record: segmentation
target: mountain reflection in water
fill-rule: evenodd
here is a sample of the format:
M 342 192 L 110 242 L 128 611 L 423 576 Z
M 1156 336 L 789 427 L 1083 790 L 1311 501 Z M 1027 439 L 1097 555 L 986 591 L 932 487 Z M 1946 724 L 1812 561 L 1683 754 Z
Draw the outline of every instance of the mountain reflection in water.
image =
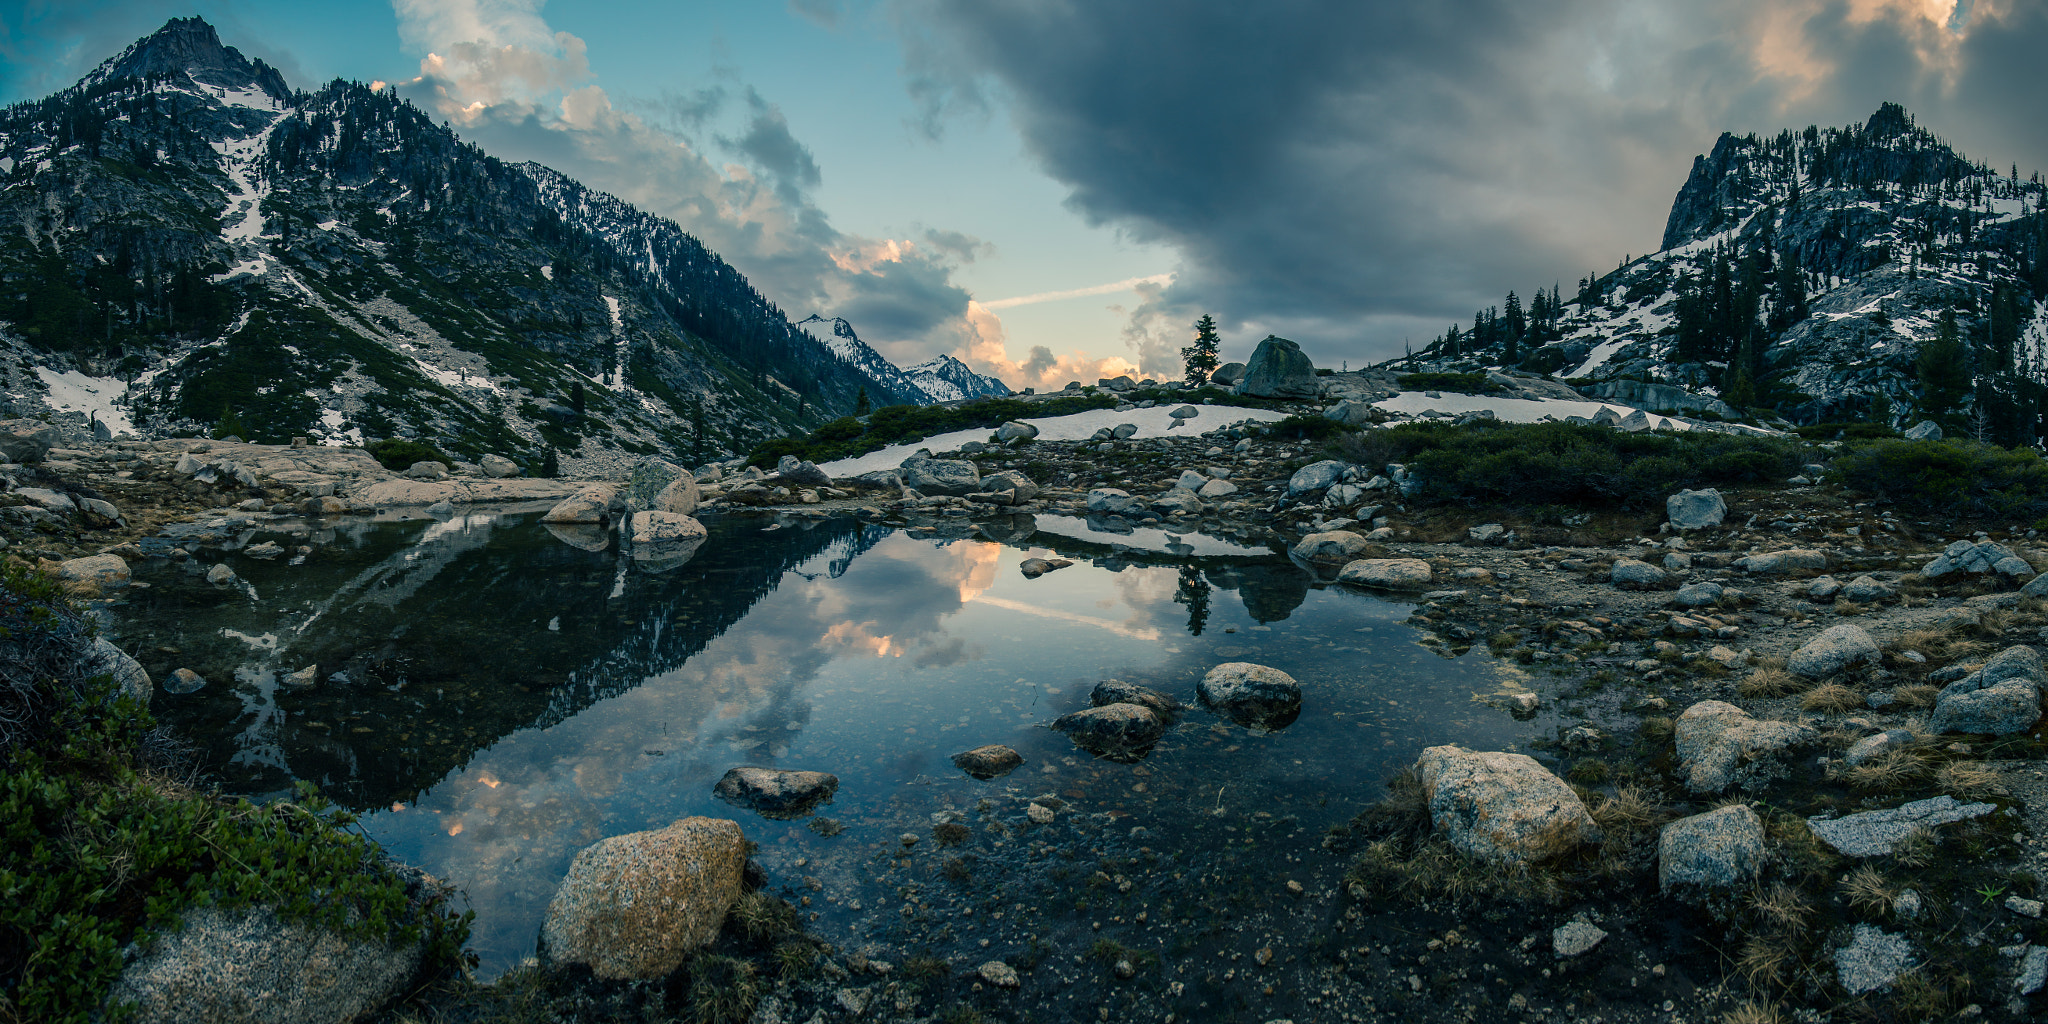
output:
M 211 681 L 196 694 L 155 696 L 157 713 L 199 744 L 225 789 L 261 797 L 308 778 L 341 804 L 366 812 L 362 826 L 401 858 L 460 884 L 478 911 L 474 945 L 490 975 L 530 954 L 547 901 L 576 851 L 604 836 L 663 826 L 685 814 L 739 817 L 773 877 L 837 873 L 857 888 L 864 849 L 982 795 L 1041 792 L 1090 760 L 1042 724 L 1083 706 L 1098 679 L 1127 678 L 1194 702 L 1194 681 L 1218 661 L 1255 660 L 1294 674 L 1306 692 L 1302 718 L 1275 734 L 1254 736 L 1198 710 L 1148 761 L 1146 771 L 1175 776 L 1095 807 L 1164 828 L 1231 795 L 1315 820 L 1340 821 L 1428 743 L 1510 744 L 1538 732 L 1473 698 L 1526 685 L 1515 670 L 1476 655 L 1449 661 L 1414 644 L 1404 605 L 1331 588 L 1267 550 L 1196 537 L 1149 555 L 1073 519 L 1038 534 L 1028 517 L 919 533 L 840 519 L 711 519 L 709 541 L 685 564 L 654 574 L 588 537 L 557 538 L 529 512 L 340 527 L 308 538 L 317 548 L 302 566 L 228 556 L 248 586 L 223 589 L 204 582 L 205 564 L 150 562 L 137 575 L 151 584 L 114 609 L 113 635 L 159 679 L 184 666 Z M 820 810 L 847 827 L 837 840 L 716 802 L 710 787 L 729 768 L 740 764 L 834 772 L 842 780 L 836 802 Z M 992 742 L 1014 746 L 1027 760 L 1012 776 L 978 783 L 951 766 L 950 754 Z M 828 906 L 816 927 L 862 930 L 859 899 Z M 1034 580 L 1018 573 L 1022 559 L 1060 554 L 1079 563 Z M 301 690 L 282 680 L 311 664 L 319 682 Z

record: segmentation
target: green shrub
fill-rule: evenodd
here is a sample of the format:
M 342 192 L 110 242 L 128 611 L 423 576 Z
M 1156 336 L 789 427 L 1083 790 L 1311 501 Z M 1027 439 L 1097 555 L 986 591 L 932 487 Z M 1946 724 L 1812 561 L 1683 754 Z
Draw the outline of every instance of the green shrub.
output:
M 1962 509 L 2003 517 L 2038 516 L 2048 512 L 2048 465 L 2039 452 L 2028 448 L 2007 449 L 1973 440 L 1949 439 L 1938 441 L 1879 440 L 1855 448 L 1831 463 L 1828 479 L 1864 493 L 1925 509 L 1952 512 Z
M 127 1014 L 102 1014 L 108 992 L 124 967 L 123 948 L 176 929 L 190 908 L 268 906 L 281 917 L 356 935 L 406 943 L 427 940 L 429 960 L 438 968 L 459 963 L 471 918 L 450 911 L 445 893 L 416 892 L 368 838 L 345 830 L 353 818 L 320 800 L 302 783 L 298 799 L 261 806 L 194 793 L 149 772 L 138 753 L 155 726 L 146 707 L 119 693 L 107 676 L 83 678 L 75 660 L 64 671 L 40 673 L 44 703 L 59 706 L 46 727 L 0 754 L 0 961 L 0 1019 L 83 1023 Z M 80 617 L 41 575 L 11 567 L 0 575 L 0 608 L 32 611 L 7 621 L 9 653 L 35 648 L 34 636 L 59 643 L 82 627 Z
M 1797 472 L 1805 456 L 1804 445 L 1787 439 L 1713 433 L 1631 433 L 1600 426 L 1557 423 L 1516 424 L 1483 419 L 1460 427 L 1444 423 L 1414 423 L 1347 436 L 1337 447 L 1346 458 L 1375 467 L 1389 463 L 1406 463 L 1422 481 L 1422 496 L 1443 500 L 1526 503 L 1653 505 L 1680 488 L 1780 480 Z
M 1342 425 L 1318 413 L 1294 414 L 1268 424 L 1266 428 L 1270 437 L 1301 440 L 1323 440 L 1331 437 L 1342 431 Z
M 1867 422 L 1835 422 L 1796 427 L 1795 431 L 1801 438 L 1812 441 L 1828 441 L 1840 439 L 1853 440 L 1869 440 L 1900 437 L 1898 432 L 1883 424 Z
M 420 442 L 397 439 L 387 439 L 370 443 L 365 449 L 382 465 L 393 472 L 402 472 L 420 461 L 437 461 L 453 469 L 453 460 L 431 445 Z
M 1418 372 L 1397 376 L 1397 384 L 1403 391 L 1442 391 L 1478 395 L 1492 394 L 1505 391 L 1506 387 L 1492 381 L 1483 373 Z

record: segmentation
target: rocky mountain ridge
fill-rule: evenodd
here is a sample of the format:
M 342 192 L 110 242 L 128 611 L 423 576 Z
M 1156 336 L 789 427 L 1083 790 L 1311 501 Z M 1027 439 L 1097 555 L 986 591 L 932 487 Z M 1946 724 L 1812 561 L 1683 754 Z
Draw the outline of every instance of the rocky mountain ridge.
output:
M 1744 413 L 1804 423 L 1866 420 L 1899 426 L 1930 417 L 1949 429 L 2015 444 L 2037 440 L 2044 376 L 2048 370 L 2048 194 L 2040 178 L 1967 160 L 1893 104 L 1885 104 L 1864 124 L 1781 133 L 1773 137 L 1722 135 L 1710 153 L 1698 156 L 1670 211 L 1660 250 L 1581 280 L 1577 295 L 1538 291 L 1526 314 L 1512 293 L 1506 307 L 1482 311 L 1469 332 L 1455 327 L 1421 352 L 1385 365 L 1406 370 L 1527 369 L 1594 385 L 1623 380 L 1680 387 L 1700 396 L 1716 396 Z
M 554 456 L 565 466 L 598 469 L 657 452 L 691 462 L 719 458 L 850 412 L 863 388 L 876 405 L 924 398 L 845 360 L 796 327 L 738 272 L 683 229 L 536 164 L 509 165 L 477 150 L 388 89 L 337 81 L 312 92 L 293 92 L 276 70 L 222 45 L 209 24 L 177 18 L 57 95 L 0 111 L 0 340 L 15 357 L 8 382 L 17 412 L 73 411 L 81 435 L 94 422 L 156 436 L 232 428 L 252 440 L 351 443 L 374 437 L 418 437 L 466 458 L 493 451 L 535 468 Z M 92 400 L 52 392 L 33 366 L 92 379 Z

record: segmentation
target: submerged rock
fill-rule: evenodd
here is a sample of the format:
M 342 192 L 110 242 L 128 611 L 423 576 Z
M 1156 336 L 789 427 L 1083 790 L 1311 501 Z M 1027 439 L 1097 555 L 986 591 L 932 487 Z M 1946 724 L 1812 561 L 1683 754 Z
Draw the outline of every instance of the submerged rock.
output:
M 1277 669 L 1248 662 L 1232 662 L 1213 667 L 1198 684 L 1198 694 L 1203 704 L 1237 724 L 1253 729 L 1276 730 L 1291 724 L 1301 713 L 1302 689 L 1290 675 Z
M 1180 703 L 1172 696 L 1150 688 L 1116 679 L 1100 681 L 1092 690 L 1090 696 L 1091 704 L 1098 707 L 1114 704 L 1130 704 L 1144 707 L 1165 718 L 1171 718 L 1182 710 Z
M 689 816 L 659 831 L 638 832 L 607 838 L 579 852 L 548 907 L 539 942 L 546 962 L 587 964 L 598 977 L 612 980 L 657 978 L 671 973 L 691 952 L 712 942 L 730 908 L 741 894 L 748 843 L 738 823 L 728 820 Z
M 1064 559 L 1048 559 L 1035 557 L 1026 559 L 1019 563 L 1020 572 L 1027 578 L 1036 578 L 1046 573 L 1073 565 L 1071 561 Z
M 1023 758 L 1012 748 L 998 743 L 979 747 L 953 755 L 951 761 L 959 769 L 974 778 L 984 780 L 994 779 L 1007 774 L 1023 764 Z
M 1474 751 L 1449 745 L 1427 748 L 1416 763 L 1434 828 L 1455 848 L 1468 855 L 1500 864 L 1549 861 L 1601 836 L 1600 831 L 1579 797 L 1569 786 L 1529 756 L 1515 753 Z
M 1148 708 L 1133 704 L 1116 703 L 1069 713 L 1055 720 L 1051 726 L 1082 748 L 1104 759 L 1125 763 L 1134 763 L 1146 756 L 1164 733 L 1166 723 Z
M 65 560 L 57 564 L 54 574 L 58 579 L 77 588 L 96 593 L 127 586 L 132 580 L 132 570 L 120 556 L 111 553 Z
M 1748 786 L 1783 773 L 1782 762 L 1771 756 L 1812 738 L 1812 729 L 1783 722 L 1755 720 L 1739 707 L 1720 701 L 1703 701 L 1688 708 L 1678 718 L 1674 732 L 1680 775 L 1693 792 L 1718 793 L 1738 782 Z
M 735 767 L 727 771 L 714 787 L 714 794 L 725 801 L 751 809 L 769 819 L 786 820 L 808 815 L 815 807 L 833 801 L 839 781 L 836 776 L 823 772 L 768 769 L 755 767 Z

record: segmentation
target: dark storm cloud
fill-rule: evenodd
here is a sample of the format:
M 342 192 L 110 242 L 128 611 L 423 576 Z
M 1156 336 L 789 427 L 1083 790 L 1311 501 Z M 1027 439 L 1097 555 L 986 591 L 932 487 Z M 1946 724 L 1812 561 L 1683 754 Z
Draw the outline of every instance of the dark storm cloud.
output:
M 749 115 L 744 133 L 735 138 L 720 138 L 723 144 L 747 157 L 753 165 L 773 177 L 780 195 L 789 203 L 801 202 L 805 193 L 822 183 L 822 174 L 809 149 L 794 137 L 781 110 L 761 97 L 757 91 L 750 87 L 746 91 Z
M 1241 3 L 1218 0 L 1101 4 L 898 0 L 893 13 L 905 40 L 907 86 L 934 135 L 953 117 L 989 114 L 1001 96 L 1034 158 L 1070 191 L 1068 205 L 1094 222 L 1176 248 L 1183 262 L 1176 283 L 1134 310 L 1133 337 L 1169 337 L 1205 309 L 1236 330 L 1235 349 L 1269 330 L 1299 338 L 1325 361 L 1397 354 L 1406 335 L 1422 340 L 1507 292 L 1564 282 L 1656 247 L 1668 206 L 1694 154 L 1709 149 L 1720 130 L 1761 131 L 1861 120 L 1887 98 L 1909 103 L 1924 124 L 1987 160 L 2040 160 L 2043 95 L 2027 73 L 2048 37 L 2040 10 L 2006 13 L 1993 2 L 1977 3 L 1959 40 L 1913 5 L 1876 1 L 1629 5 L 1609 0 Z

